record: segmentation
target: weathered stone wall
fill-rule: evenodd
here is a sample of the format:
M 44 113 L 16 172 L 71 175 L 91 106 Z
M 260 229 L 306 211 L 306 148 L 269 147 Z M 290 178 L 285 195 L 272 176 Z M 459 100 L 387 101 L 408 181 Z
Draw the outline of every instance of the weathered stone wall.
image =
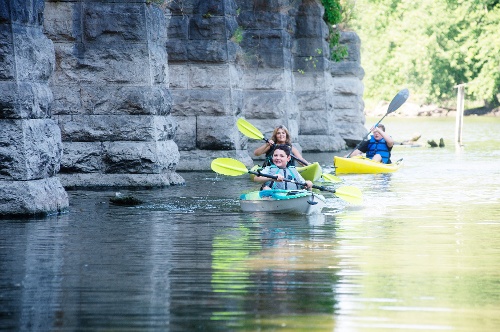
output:
M 349 141 L 358 141 L 365 136 L 367 132 L 364 126 L 365 120 L 363 94 L 364 88 L 362 81 L 365 72 L 361 66 L 361 61 L 360 46 L 361 42 L 357 34 L 351 31 L 346 31 L 341 34 L 339 44 L 347 46 L 348 52 L 348 57 L 344 60 L 340 62 L 331 62 L 329 69 L 333 78 L 333 97 L 335 101 L 334 107 L 338 132 L 343 139 Z
M 236 126 L 236 119 L 242 115 L 242 69 L 238 61 L 241 51 L 233 36 L 238 27 L 236 20 L 236 6 L 234 0 L 183 0 L 170 2 L 171 16 L 168 30 L 169 40 L 167 46 L 169 56 L 170 88 L 173 99 L 172 114 L 179 125 L 175 140 L 179 147 L 181 157 L 178 168 L 184 170 L 209 170 L 211 161 L 216 157 L 233 157 L 250 164 L 251 160 L 246 152 L 246 138 L 239 133 Z
M 168 48 L 171 92 L 173 97 L 173 114 L 180 126 L 175 139 L 181 151 L 181 158 L 178 168 L 184 170 L 208 169 L 210 161 L 217 157 L 235 157 L 249 165 L 253 163 L 248 157 L 255 157 L 252 152 L 263 141 L 248 140 L 237 132 L 235 124 L 238 117 L 245 117 L 269 138 L 276 125 L 284 124 L 291 132 L 295 146 L 306 151 L 336 151 L 346 148 L 345 137 L 364 136 L 362 95 L 363 87 L 361 82 L 363 75 L 359 59 L 359 41 L 346 33 L 341 42 L 347 43 L 352 55 L 340 64 L 332 64 L 329 59 L 330 51 L 326 39 L 329 30 L 322 18 L 323 10 L 319 0 L 281 0 L 272 2 L 255 0 L 233 0 L 215 1 L 178 0 L 169 4 L 172 14 L 170 21 Z
M 183 183 L 183 179 L 175 172 L 180 156 L 174 138 L 177 127 L 175 119 L 170 115 L 172 102 L 168 87 L 168 72 L 166 46 L 167 36 L 167 13 L 158 6 L 147 4 L 145 0 L 124 1 L 46 0 L 44 32 L 55 43 L 56 69 L 50 83 L 54 95 L 53 114 L 61 129 L 64 152 L 61 167 L 60 177 L 65 187 L 94 186 L 160 186 Z
M 295 93 L 297 97 L 300 114 L 300 122 L 299 139 L 304 151 L 337 151 L 345 148 L 345 141 L 341 138 L 336 106 L 335 89 L 335 81 L 329 69 L 330 63 L 329 58 L 330 52 L 327 40 L 329 30 L 323 19 L 324 9 L 318 1 L 302 1 L 296 18 L 297 26 L 294 41 L 295 47 L 294 58 Z
M 53 98 L 48 82 L 54 67 L 54 50 L 52 42 L 43 35 L 42 27 L 44 0 L 34 0 L 23 2 L 11 0 L 0 0 L 0 216 L 15 215 L 42 215 L 65 210 L 68 206 L 68 197 L 56 174 L 60 168 L 62 148 L 60 131 L 55 121 L 51 119 L 50 108 Z
M 242 56 L 244 73 L 243 78 L 243 114 L 245 118 L 262 132 L 269 139 L 275 127 L 279 125 L 285 125 L 292 135 L 296 148 L 301 149 L 298 141 L 299 123 L 299 111 L 296 96 L 294 92 L 293 61 L 292 49 L 293 45 L 292 36 L 295 30 L 295 17 L 297 10 L 298 2 L 293 0 L 265 1 L 253 1 L 237 0 L 239 11 L 238 20 L 242 33 L 241 45 L 243 52 Z M 248 144 L 249 155 L 254 157 L 253 150 L 264 142 L 262 141 L 250 140 Z

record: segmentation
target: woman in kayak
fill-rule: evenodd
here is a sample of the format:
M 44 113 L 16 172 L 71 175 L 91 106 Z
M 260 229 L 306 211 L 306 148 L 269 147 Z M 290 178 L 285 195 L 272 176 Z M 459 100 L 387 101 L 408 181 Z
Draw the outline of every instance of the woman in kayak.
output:
M 294 156 L 290 159 L 289 166 L 295 166 L 295 159 L 300 163 L 305 166 L 311 164 L 305 160 L 297 149 L 292 146 L 290 133 L 285 126 L 281 125 L 274 129 L 272 136 L 266 143 L 254 150 L 254 155 L 259 156 L 265 153 L 266 155 L 266 159 L 263 165 L 263 167 L 271 165 L 272 161 L 274 145 L 279 144 L 285 144 L 291 147 L 291 155 Z
M 379 123 L 375 128 L 371 128 L 372 136 L 369 140 L 365 141 L 355 150 L 351 153 L 351 157 L 354 156 L 361 155 L 362 153 L 366 153 L 366 157 L 372 159 L 373 161 L 380 162 L 387 164 L 391 163 L 390 157 L 392 148 L 394 144 L 392 137 L 385 132 L 385 126 Z
M 255 176 L 253 181 L 260 182 L 264 182 L 260 190 L 269 189 L 282 189 L 293 190 L 302 189 L 302 186 L 296 184 L 296 183 L 284 181 L 284 179 L 291 180 L 306 184 L 306 188 L 310 190 L 313 184 L 311 181 L 305 181 L 301 175 L 298 172 L 294 166 L 287 166 L 291 158 L 289 145 L 283 144 L 278 144 L 274 149 L 272 159 L 273 164 L 270 166 L 266 166 L 260 173 L 277 176 L 277 179 L 269 181 L 269 178 L 264 176 Z

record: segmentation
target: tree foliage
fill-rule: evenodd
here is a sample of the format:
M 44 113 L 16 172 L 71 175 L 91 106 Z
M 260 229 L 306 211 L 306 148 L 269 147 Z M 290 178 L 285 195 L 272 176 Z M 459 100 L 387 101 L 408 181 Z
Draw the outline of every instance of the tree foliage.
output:
M 403 87 L 408 87 L 412 93 L 413 100 L 423 103 L 436 103 L 444 106 L 456 104 L 456 84 L 467 83 L 466 98 L 470 105 L 482 103 L 498 105 L 500 96 L 500 0 L 423 0 L 419 1 L 401 0 L 357 0 L 356 5 L 356 16 L 350 26 L 359 34 L 362 44 L 362 64 L 365 70 L 365 98 L 375 100 L 393 98 L 394 92 Z

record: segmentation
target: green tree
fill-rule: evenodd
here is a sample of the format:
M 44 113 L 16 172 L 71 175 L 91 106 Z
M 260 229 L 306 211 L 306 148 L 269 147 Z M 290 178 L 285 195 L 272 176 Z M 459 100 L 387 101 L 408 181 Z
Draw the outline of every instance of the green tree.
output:
M 365 81 L 365 98 L 369 100 L 390 99 L 399 88 L 408 87 L 412 93 L 413 100 L 423 103 L 437 103 L 443 106 L 454 105 L 456 98 L 455 84 L 468 83 L 466 90 L 468 105 L 477 106 L 481 103 L 499 105 L 500 69 L 500 44 L 498 36 L 500 29 L 500 0 L 423 0 L 419 1 L 399 0 L 359 0 L 356 4 L 356 16 L 350 24 L 360 36 L 362 44 L 362 64 L 366 72 Z

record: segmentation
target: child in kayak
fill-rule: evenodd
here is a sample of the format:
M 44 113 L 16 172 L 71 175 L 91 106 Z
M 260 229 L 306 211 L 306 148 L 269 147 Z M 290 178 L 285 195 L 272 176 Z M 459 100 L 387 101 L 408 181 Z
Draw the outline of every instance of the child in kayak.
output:
M 284 179 L 291 180 L 306 184 L 306 188 L 310 190 L 313 184 L 311 181 L 305 181 L 301 175 L 298 172 L 294 166 L 287 166 L 287 165 L 291 158 L 290 153 L 290 147 L 285 144 L 280 144 L 275 146 L 272 159 L 273 165 L 267 166 L 259 172 L 261 173 L 277 176 L 277 180 L 270 180 L 268 177 L 255 175 L 254 181 L 259 182 L 264 182 L 260 190 L 271 189 L 280 189 L 293 190 L 302 189 L 302 186 L 296 184 L 291 182 L 284 181 Z
M 372 136 L 369 140 L 365 141 L 356 149 L 352 152 L 350 156 L 355 156 L 363 154 L 361 153 L 366 153 L 366 157 L 372 159 L 373 161 L 380 162 L 387 164 L 391 163 L 390 157 L 392 148 L 394 144 L 392 137 L 385 132 L 385 126 L 379 123 L 377 127 L 371 128 Z
M 277 144 L 284 144 L 288 145 L 291 149 L 291 154 L 296 158 L 291 159 L 288 166 L 295 166 L 294 159 L 296 159 L 306 167 L 309 163 L 302 156 L 298 150 L 292 146 L 291 137 L 286 127 L 281 125 L 274 129 L 272 136 L 266 143 L 259 147 L 254 150 L 254 155 L 259 156 L 266 153 L 266 159 L 263 165 L 263 167 L 271 165 L 273 154 L 273 147 Z M 302 163 L 304 160 L 305 164 Z

